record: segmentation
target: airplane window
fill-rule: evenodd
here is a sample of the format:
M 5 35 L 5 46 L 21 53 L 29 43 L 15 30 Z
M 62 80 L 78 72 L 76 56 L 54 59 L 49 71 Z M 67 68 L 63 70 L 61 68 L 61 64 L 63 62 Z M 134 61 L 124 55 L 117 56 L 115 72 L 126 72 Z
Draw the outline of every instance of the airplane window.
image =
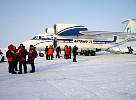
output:
M 42 40 L 53 40 L 50 38 L 42 38 Z
M 33 39 L 32 37 L 32 40 L 37 40 L 38 38 L 36 35 Z

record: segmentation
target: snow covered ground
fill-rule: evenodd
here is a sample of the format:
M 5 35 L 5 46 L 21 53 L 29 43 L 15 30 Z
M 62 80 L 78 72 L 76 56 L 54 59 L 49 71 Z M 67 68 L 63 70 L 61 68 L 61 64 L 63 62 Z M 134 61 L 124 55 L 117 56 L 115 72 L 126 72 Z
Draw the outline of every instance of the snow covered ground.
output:
M 78 56 L 77 58 L 77 62 L 76 63 L 72 62 L 72 59 L 68 60 L 62 59 L 55 59 L 51 61 L 46 61 L 45 58 L 40 58 L 40 57 L 36 59 L 36 73 L 29 73 L 20 75 L 16 74 L 16 75 L 9 74 L 7 70 L 8 66 L 7 62 L 1 63 L 0 64 L 0 100 L 136 100 L 136 55 L 120 54 L 121 55 L 107 54 L 103 55 L 99 54 L 96 55 L 98 56 Z M 31 68 L 29 64 L 28 67 L 29 72 Z

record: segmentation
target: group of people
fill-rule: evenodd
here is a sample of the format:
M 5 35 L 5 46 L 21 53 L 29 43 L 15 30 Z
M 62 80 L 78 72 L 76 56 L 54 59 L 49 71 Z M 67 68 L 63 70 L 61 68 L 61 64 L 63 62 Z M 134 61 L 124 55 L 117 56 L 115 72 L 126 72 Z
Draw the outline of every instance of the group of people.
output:
M 67 59 L 71 59 L 71 53 L 73 53 L 73 62 L 78 62 L 76 60 L 76 56 L 78 53 L 77 54 L 78 47 L 74 46 L 72 50 L 71 46 L 67 46 L 67 44 L 64 48 L 64 58 Z
M 65 45 L 64 50 L 64 58 L 67 59 L 71 59 L 71 53 L 73 53 L 73 62 L 77 62 L 76 59 L 76 58 L 78 47 L 74 46 L 72 50 L 71 46 L 69 46 Z M 54 56 L 53 57 L 54 49 L 52 45 L 48 46 L 50 47 L 46 46 L 45 50 L 46 60 L 53 60 Z M 60 58 L 61 50 L 60 46 L 56 47 L 56 58 Z
M 23 44 L 19 44 L 21 45 L 17 48 L 13 45 L 11 43 L 8 47 L 8 52 L 7 50 L 6 55 L 8 62 L 9 66 L 8 69 L 9 73 L 16 74 L 17 74 L 18 71 L 18 74 L 22 74 L 22 67 L 23 65 L 24 73 L 27 73 L 28 72 L 27 69 L 27 63 L 30 64 L 31 64 L 32 70 L 30 72 L 31 73 L 35 72 L 35 66 L 34 61 L 35 59 L 38 55 L 36 49 L 33 45 L 30 45 L 29 51 L 26 50 L 24 45 Z M 64 58 L 67 59 L 71 59 L 71 54 L 73 51 L 73 62 L 77 62 L 76 59 L 77 51 L 78 49 L 75 45 L 72 50 L 71 46 L 68 47 L 67 44 L 64 48 Z M 53 60 L 54 56 L 53 57 L 54 51 L 53 45 L 48 46 L 50 47 L 46 46 L 45 50 L 46 60 Z M 56 47 L 56 58 L 60 58 L 61 50 L 60 46 Z M 19 65 L 19 71 L 18 68 L 18 63 Z
M 13 45 L 11 43 L 8 47 L 8 52 L 7 50 L 6 55 L 8 62 L 9 66 L 8 69 L 9 73 L 16 74 L 17 74 L 18 68 L 18 62 L 19 64 L 19 70 L 18 74 L 22 74 L 22 66 L 23 64 L 24 73 L 25 73 L 29 72 L 27 70 L 27 61 L 26 57 L 27 58 L 26 56 L 28 55 L 28 63 L 31 64 L 32 70 L 30 71 L 31 73 L 35 72 L 35 69 L 34 60 L 37 56 L 38 55 L 36 49 L 33 45 L 30 45 L 30 47 L 29 51 L 26 50 L 24 45 L 23 44 L 19 44 L 21 45 L 17 48 Z
M 71 59 L 71 53 L 72 49 L 71 51 L 71 46 L 69 46 L 65 45 L 64 50 L 64 58 L 67 59 Z
M 45 50 L 46 60 L 53 60 L 53 56 L 54 50 L 53 45 L 48 46 L 50 47 L 46 46 Z
M 133 49 L 131 46 L 127 46 L 128 50 L 128 53 L 131 54 L 132 54 L 134 50 Z

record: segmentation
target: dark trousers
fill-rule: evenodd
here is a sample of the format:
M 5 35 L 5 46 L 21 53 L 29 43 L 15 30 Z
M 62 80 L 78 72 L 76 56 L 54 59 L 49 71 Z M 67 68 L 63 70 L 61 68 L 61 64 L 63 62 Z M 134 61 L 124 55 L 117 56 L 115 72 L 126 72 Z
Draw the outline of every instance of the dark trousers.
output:
M 18 71 L 17 65 L 18 63 L 17 59 L 16 61 L 13 61 L 15 69 L 15 71 Z
M 77 62 L 76 59 L 76 54 L 73 54 L 73 62 Z
M 71 52 L 69 55 L 69 59 L 71 59 Z
M 49 60 L 53 60 L 53 55 L 49 55 Z
M 64 59 L 66 59 L 66 53 L 64 51 Z
M 66 59 L 69 59 L 69 54 L 67 54 L 65 55 Z
M 8 67 L 9 73 L 16 74 L 15 69 L 15 67 L 13 61 L 8 62 L 9 64 L 9 69 Z
M 46 60 L 49 60 L 49 57 L 47 53 L 46 56 Z
M 60 58 L 60 55 L 57 51 L 56 58 Z
M 35 72 L 35 70 L 34 59 L 31 59 L 30 62 L 32 70 L 29 72 Z
M 19 72 L 22 73 L 22 64 L 24 68 L 24 73 L 27 73 L 27 70 L 26 61 L 22 61 L 24 62 L 19 62 Z
M 12 73 L 14 71 L 13 66 L 13 62 L 8 62 L 9 66 L 8 69 L 9 73 Z

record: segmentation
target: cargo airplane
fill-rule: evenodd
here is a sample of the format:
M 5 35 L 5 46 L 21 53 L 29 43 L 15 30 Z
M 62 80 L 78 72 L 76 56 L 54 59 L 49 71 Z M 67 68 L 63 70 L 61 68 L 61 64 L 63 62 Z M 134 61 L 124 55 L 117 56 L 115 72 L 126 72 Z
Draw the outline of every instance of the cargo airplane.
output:
M 55 47 L 59 46 L 63 49 L 65 45 L 71 46 L 72 47 L 76 45 L 79 48 L 78 51 L 81 52 L 81 50 L 91 50 L 95 51 L 100 50 L 105 50 L 122 52 L 126 52 L 128 51 L 127 46 L 132 46 L 130 47 L 134 48 L 134 52 L 136 50 L 136 46 L 134 45 L 136 42 L 136 19 L 130 19 L 125 21 L 122 23 L 126 23 L 126 26 L 123 32 L 116 32 L 98 31 L 87 31 L 89 30 L 85 27 L 80 25 L 72 24 L 56 24 L 52 27 L 45 30 L 47 31 L 40 34 L 35 35 L 33 38 L 22 43 L 27 47 L 28 49 L 31 44 L 34 45 L 37 49 L 39 51 L 44 51 L 45 47 L 51 45 L 52 45 Z

